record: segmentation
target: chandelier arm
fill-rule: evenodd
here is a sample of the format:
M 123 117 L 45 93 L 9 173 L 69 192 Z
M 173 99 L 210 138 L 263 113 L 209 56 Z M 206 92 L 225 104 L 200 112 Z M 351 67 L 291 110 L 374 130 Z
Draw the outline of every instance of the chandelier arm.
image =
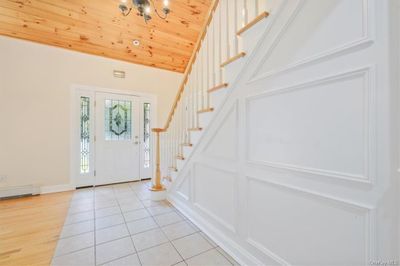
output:
M 124 17 L 125 16 L 126 17 L 127 16 L 131 13 L 132 9 L 132 7 L 130 7 L 128 12 L 124 13 L 122 13 Z
M 168 16 L 168 14 L 165 14 L 165 16 L 161 16 L 158 12 L 157 8 L 156 8 L 153 0 L 150 0 L 150 1 L 152 4 L 156 14 L 157 14 L 158 17 L 165 20 Z

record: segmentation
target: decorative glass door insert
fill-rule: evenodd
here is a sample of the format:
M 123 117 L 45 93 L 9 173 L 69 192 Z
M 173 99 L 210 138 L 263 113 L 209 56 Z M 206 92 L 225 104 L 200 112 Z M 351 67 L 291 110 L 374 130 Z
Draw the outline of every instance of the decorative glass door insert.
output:
M 80 173 L 85 174 L 89 173 L 90 151 L 90 98 L 82 96 L 80 99 Z
M 132 136 L 132 120 L 131 116 L 132 110 L 132 102 L 125 100 L 115 100 L 105 99 L 105 111 L 104 115 L 105 123 L 105 140 L 131 140 Z
M 143 131 L 143 145 L 144 159 L 144 163 L 143 167 L 145 168 L 149 168 L 150 166 L 150 136 L 151 132 L 150 127 L 150 103 L 144 103 L 143 108 L 144 106 L 144 115 L 143 119 L 144 121 L 143 126 L 144 124 Z

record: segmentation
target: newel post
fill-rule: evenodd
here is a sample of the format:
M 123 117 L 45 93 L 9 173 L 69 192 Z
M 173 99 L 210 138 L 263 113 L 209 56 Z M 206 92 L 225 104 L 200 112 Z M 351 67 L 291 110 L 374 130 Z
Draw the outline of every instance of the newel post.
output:
M 152 131 L 157 134 L 156 135 L 156 164 L 155 175 L 152 179 L 152 186 L 150 190 L 155 193 L 152 193 L 152 199 L 155 200 L 161 200 L 165 198 L 165 189 L 163 185 L 161 184 L 161 180 L 160 159 L 160 132 L 163 132 L 164 130 L 160 128 L 153 128 Z

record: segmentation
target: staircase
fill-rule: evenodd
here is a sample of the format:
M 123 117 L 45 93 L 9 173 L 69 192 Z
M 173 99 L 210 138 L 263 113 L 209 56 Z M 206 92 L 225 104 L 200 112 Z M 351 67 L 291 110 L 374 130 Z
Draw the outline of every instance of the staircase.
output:
M 165 127 L 157 130 L 160 137 L 161 151 L 160 171 L 169 201 L 237 261 L 243 265 L 364 265 L 387 258 L 398 258 L 398 221 L 394 214 L 398 208 L 393 203 L 398 193 L 398 166 L 390 168 L 391 154 L 389 137 L 392 127 L 388 108 L 399 88 L 388 85 L 393 81 L 390 75 L 393 56 L 399 53 L 388 21 L 397 20 L 395 1 L 384 0 L 330 1 L 276 0 L 221 0 L 213 5 Z
M 215 0 L 212 4 L 208 17 L 197 42 L 194 51 L 184 75 L 183 81 L 180 87 L 164 128 L 154 129 L 160 139 L 160 172 L 164 186 L 170 189 L 193 152 L 210 123 L 229 93 L 230 86 L 239 74 L 260 37 L 259 31 L 254 28 L 262 29 L 266 27 L 268 16 L 275 1 L 261 0 Z
M 243 265 L 366 265 L 373 261 L 391 260 L 398 257 L 398 206 L 394 204 L 398 191 L 398 163 L 391 166 L 389 162 L 399 161 L 397 157 L 392 159 L 390 147 L 396 147 L 397 135 L 391 133 L 393 121 L 399 117 L 396 113 L 390 121 L 388 108 L 397 94 L 398 88 L 392 87 L 391 68 L 393 55 L 398 54 L 389 21 L 398 19 L 394 0 L 331 0 L 327 1 L 279 0 L 221 0 L 213 5 L 165 127 L 155 130 L 160 138 L 161 154 L 159 177 L 163 177 L 169 201 L 239 263 Z

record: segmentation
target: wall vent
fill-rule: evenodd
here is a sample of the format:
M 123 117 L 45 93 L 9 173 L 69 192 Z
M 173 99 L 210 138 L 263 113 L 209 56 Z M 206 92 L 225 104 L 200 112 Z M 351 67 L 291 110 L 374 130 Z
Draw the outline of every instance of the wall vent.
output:
M 115 70 L 113 72 L 113 76 L 116 78 L 125 78 L 125 71 Z

